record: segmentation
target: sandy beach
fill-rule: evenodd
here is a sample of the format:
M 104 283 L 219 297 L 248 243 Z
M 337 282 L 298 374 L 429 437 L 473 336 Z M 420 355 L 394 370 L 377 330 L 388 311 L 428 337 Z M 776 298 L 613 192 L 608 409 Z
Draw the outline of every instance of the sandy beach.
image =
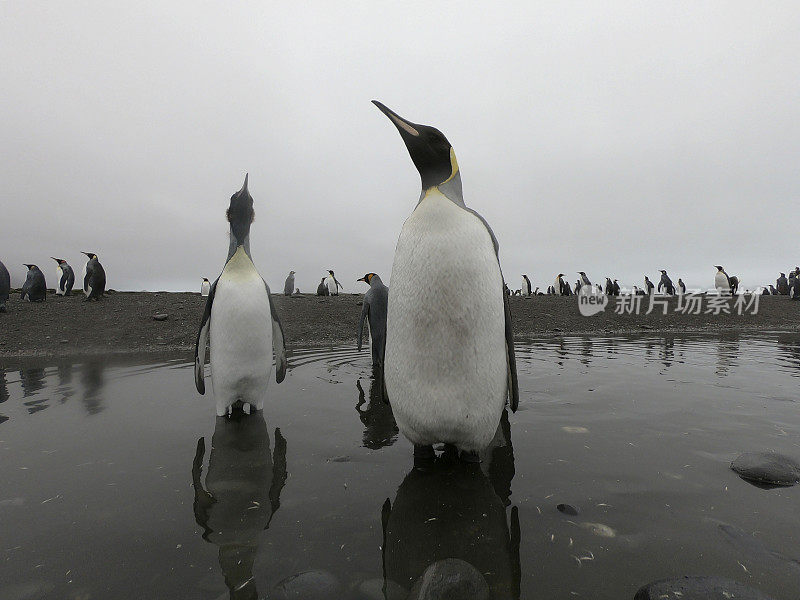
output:
M 49 294 L 45 303 L 21 302 L 18 294 L 12 294 L 8 304 L 8 312 L 0 315 L 0 358 L 48 356 L 57 357 L 105 354 L 192 352 L 205 301 L 198 293 L 141 292 L 117 292 L 107 295 L 101 302 L 85 302 L 82 294 L 64 298 Z M 640 332 L 693 332 L 716 333 L 800 330 L 800 302 L 791 302 L 787 296 L 759 296 L 757 314 L 752 314 L 753 307 L 738 314 L 732 299 L 729 304 L 730 314 L 709 312 L 708 302 L 704 300 L 700 314 L 683 314 L 676 311 L 678 298 L 669 298 L 666 316 L 658 305 L 647 315 L 648 300 L 643 298 L 640 314 L 616 314 L 614 298 L 605 311 L 590 317 L 581 316 L 575 297 L 534 296 L 510 298 L 515 338 L 524 339 L 547 336 L 590 335 L 604 336 Z M 289 347 L 334 346 L 355 343 L 362 296 L 346 294 L 335 297 L 304 295 L 289 297 L 273 295 L 283 323 Z M 167 320 L 155 321 L 154 315 L 167 314 Z

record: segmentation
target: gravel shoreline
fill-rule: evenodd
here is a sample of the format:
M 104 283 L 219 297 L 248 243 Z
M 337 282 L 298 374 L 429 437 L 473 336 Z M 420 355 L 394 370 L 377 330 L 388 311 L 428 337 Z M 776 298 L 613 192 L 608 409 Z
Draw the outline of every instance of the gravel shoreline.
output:
M 114 292 L 99 302 L 85 302 L 82 294 L 64 298 L 49 294 L 45 303 L 21 302 L 17 293 L 9 298 L 7 313 L 0 313 L 0 359 L 39 357 L 55 357 L 140 354 L 173 354 L 186 352 L 188 358 L 193 349 L 205 299 L 196 293 L 140 292 Z M 800 302 L 793 302 L 786 296 L 760 296 L 757 314 L 737 314 L 730 301 L 731 314 L 708 314 L 705 300 L 701 314 L 682 314 L 674 311 L 679 299 L 669 298 L 666 316 L 658 306 L 651 314 L 645 314 L 649 301 L 643 297 L 641 314 L 616 314 L 613 300 L 604 312 L 590 317 L 581 316 L 575 297 L 533 296 L 510 298 L 515 338 L 521 340 L 542 337 L 585 335 L 602 337 L 646 332 L 650 334 L 699 333 L 740 333 L 766 331 L 787 332 L 800 331 Z M 284 326 L 288 347 L 355 345 L 363 295 L 344 294 L 337 297 L 318 297 L 313 295 L 273 296 Z M 156 314 L 168 314 L 166 321 L 153 320 Z

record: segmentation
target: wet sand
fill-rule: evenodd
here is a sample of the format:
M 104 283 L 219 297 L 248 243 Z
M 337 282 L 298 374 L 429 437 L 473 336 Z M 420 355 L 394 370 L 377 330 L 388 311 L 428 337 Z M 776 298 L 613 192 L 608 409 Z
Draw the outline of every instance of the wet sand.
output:
M 197 293 L 138 292 L 117 292 L 107 295 L 101 302 L 85 302 L 82 294 L 64 298 L 49 294 L 45 303 L 22 303 L 14 292 L 8 302 L 8 312 L 0 315 L 0 358 L 46 356 L 59 357 L 80 355 L 191 352 L 206 300 Z M 703 302 L 701 315 L 675 313 L 677 298 L 669 299 L 668 314 L 662 315 L 660 306 L 647 316 L 647 298 L 642 300 L 641 314 L 615 314 L 613 301 L 602 313 L 587 318 L 579 313 L 576 297 L 534 296 L 510 298 L 515 338 L 526 339 L 548 336 L 584 335 L 607 335 L 648 332 L 703 332 L 708 333 L 770 331 L 800 331 L 800 302 L 791 301 L 787 296 L 759 296 L 758 314 L 738 314 L 730 301 L 731 314 L 707 314 L 707 300 Z M 273 295 L 283 323 L 289 347 L 355 345 L 363 295 L 345 295 L 334 297 Z M 154 321 L 155 314 L 168 314 L 166 321 Z

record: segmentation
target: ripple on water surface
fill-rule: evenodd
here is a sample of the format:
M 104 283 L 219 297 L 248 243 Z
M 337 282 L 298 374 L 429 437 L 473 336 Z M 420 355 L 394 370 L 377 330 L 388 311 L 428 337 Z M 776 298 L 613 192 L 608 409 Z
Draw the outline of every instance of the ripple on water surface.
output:
M 272 386 L 264 412 L 234 420 L 215 417 L 212 398 L 195 393 L 191 365 L 186 360 L 131 359 L 124 363 L 93 360 L 24 362 L 0 369 L 0 582 L 0 598 L 285 598 L 404 599 L 449 569 L 466 585 L 482 586 L 470 564 L 483 578 L 491 598 L 631 598 L 646 584 L 690 575 L 738 582 L 778 600 L 795 598 L 800 582 L 797 507 L 800 486 L 764 489 L 748 484 L 728 467 L 743 452 L 774 452 L 798 459 L 800 336 L 776 334 L 756 336 L 675 336 L 538 339 L 516 345 L 522 399 L 517 414 L 505 414 L 480 466 L 464 464 L 445 455 L 424 469 L 413 470 L 410 444 L 403 438 L 371 375 L 369 352 L 346 348 L 293 350 L 286 381 Z

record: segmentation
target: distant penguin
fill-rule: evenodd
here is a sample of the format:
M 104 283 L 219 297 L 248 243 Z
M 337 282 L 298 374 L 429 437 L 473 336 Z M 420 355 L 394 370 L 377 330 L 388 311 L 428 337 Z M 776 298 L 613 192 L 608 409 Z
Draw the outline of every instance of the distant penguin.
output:
M 720 295 L 724 294 L 729 295 L 731 292 L 731 287 L 729 278 L 727 274 L 724 270 L 722 266 L 714 266 L 717 270 L 714 281 L 715 287 L 717 291 Z
M 83 288 L 87 301 L 101 299 L 105 290 L 106 280 L 105 272 L 98 259 L 96 254 L 89 252 L 80 252 L 89 258 L 84 268 Z
M 506 296 L 510 296 L 511 294 L 511 292 L 507 284 L 504 283 L 504 287 L 503 290 Z
M 603 294 L 603 289 L 601 285 L 599 284 L 595 284 L 595 287 L 598 294 Z
M 613 294 L 613 283 L 611 279 L 607 277 L 604 292 L 607 296 L 612 296 Z
M 328 270 L 329 275 L 325 278 L 325 282 L 330 296 L 339 296 L 339 288 L 343 288 L 336 278 L 333 270 Z
M 661 271 L 660 269 L 661 275 L 660 281 L 658 287 L 658 291 L 670 296 L 675 294 L 675 290 L 674 285 L 667 273 L 667 271 L 662 269 Z
M 578 279 L 575 284 L 574 291 L 575 294 L 579 294 L 580 292 L 582 287 L 582 283 L 580 279 Z
M 684 283 L 680 277 L 678 280 L 678 284 L 677 289 L 678 293 L 682 295 L 686 293 L 686 287 Z
M 325 278 L 324 276 L 321 280 L 320 284 L 318 285 L 317 292 L 317 296 L 328 296 L 329 292 L 327 287 L 325 283 Z
M 439 130 L 407 121 L 380 103 L 375 103 L 397 128 L 421 177 L 422 192 L 411 216 L 404 222 L 395 251 L 389 294 L 385 372 L 386 388 L 399 429 L 415 446 L 415 457 L 432 458 L 434 443 L 443 442 L 456 446 L 467 461 L 477 460 L 477 452 L 487 447 L 493 438 L 508 398 L 513 411 L 517 409 L 519 394 L 509 300 L 503 292 L 504 280 L 499 261 L 497 240 L 487 222 L 478 213 L 464 205 L 460 172 L 453 147 Z
M 632 288 L 632 294 L 635 295 L 641 295 L 640 293 L 641 291 L 635 284 Z
M 242 188 L 231 197 L 227 215 L 230 226 L 230 238 L 228 254 L 222 273 L 210 289 L 196 342 L 195 361 L 195 381 L 198 392 L 205 394 L 204 365 L 210 337 L 210 358 L 212 382 L 218 416 L 230 415 L 233 403 L 241 400 L 244 412 L 249 414 L 251 406 L 258 410 L 263 408 L 274 356 L 276 368 L 276 380 L 279 384 L 284 379 L 287 366 L 283 329 L 272 300 L 268 286 L 255 267 L 250 254 L 250 228 L 254 218 L 253 200 L 248 190 L 248 177 L 246 176 Z
M 207 278 L 203 278 L 201 285 L 201 296 L 206 298 L 209 294 L 210 290 L 210 282 Z
M 6 304 L 10 294 L 10 275 L 4 264 L 0 260 L 0 312 L 6 312 Z
M 362 349 L 362 338 L 365 319 L 369 322 L 369 333 L 371 341 L 372 359 L 373 368 L 382 370 L 382 366 L 384 361 L 386 340 L 386 327 L 389 289 L 376 273 L 368 273 L 358 280 L 367 283 L 370 287 L 364 296 L 358 329 L 358 351 Z
M 761 295 L 771 295 L 771 293 L 769 287 L 764 286 L 761 290 Z
M 646 275 L 644 281 L 644 286 L 646 295 L 649 295 L 653 293 L 654 285 L 649 279 Z
M 523 281 L 522 294 L 525 296 L 530 296 L 532 292 L 531 289 L 531 284 L 529 279 L 527 275 L 523 275 Z
M 63 259 L 52 257 L 51 258 L 57 262 L 56 275 L 57 275 L 55 295 L 69 296 L 74 285 L 75 277 L 73 270 L 69 264 Z
M 769 286 L 770 294 L 773 295 L 779 295 L 779 293 L 777 289 L 771 284 Z
M 556 276 L 554 287 L 553 285 L 555 294 L 560 295 L 566 295 L 565 290 L 565 281 L 563 278 L 565 274 L 561 273 Z
M 591 291 L 591 282 L 586 275 L 585 272 L 582 271 L 577 273 L 581 276 L 580 277 L 581 289 L 583 289 L 583 286 L 588 286 L 587 290 L 585 291 Z
M 42 302 L 46 300 L 46 283 L 45 278 L 39 267 L 33 264 L 24 264 L 28 269 L 26 280 L 22 287 L 20 300 L 24 300 L 27 298 L 29 302 Z
M 295 287 L 294 288 L 295 280 L 295 271 L 291 270 L 285 281 L 284 290 L 284 296 L 291 296 Z
M 800 300 L 800 277 L 797 276 L 790 279 L 789 291 L 789 295 L 790 299 L 795 300 Z
M 734 295 L 738 292 L 738 288 L 740 283 L 738 276 L 730 276 L 729 278 L 730 284 L 730 288 L 731 294 L 735 294 Z
M 564 282 L 563 295 L 567 296 L 571 296 L 573 292 L 571 287 L 569 283 L 565 279 Z
M 613 295 L 617 296 L 620 295 L 620 287 L 617 279 L 613 279 Z
M 776 287 L 779 295 L 787 295 L 789 287 L 788 286 L 788 282 L 785 273 L 781 272 L 779 277 L 776 282 Z

